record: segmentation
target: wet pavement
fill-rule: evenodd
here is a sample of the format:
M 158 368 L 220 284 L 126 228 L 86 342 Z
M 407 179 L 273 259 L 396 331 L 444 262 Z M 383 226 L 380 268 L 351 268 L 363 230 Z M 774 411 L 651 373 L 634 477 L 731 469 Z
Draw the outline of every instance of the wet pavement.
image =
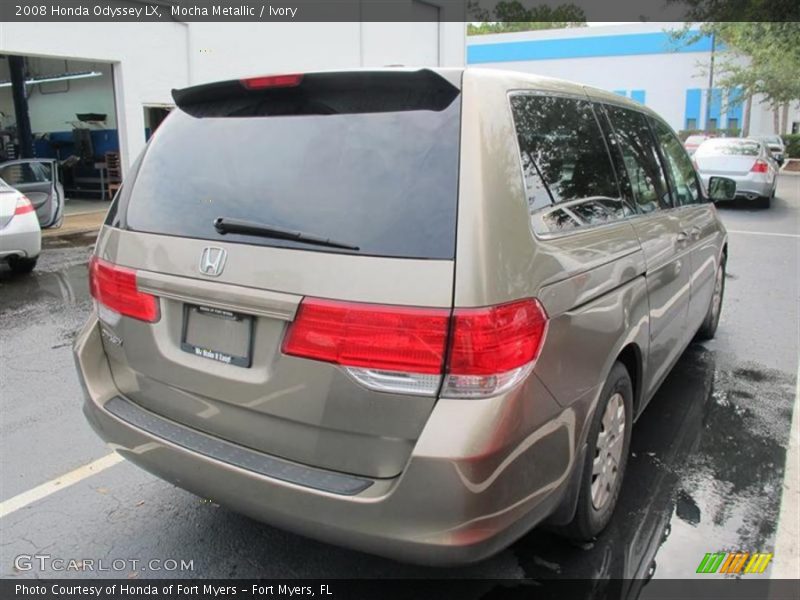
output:
M 312 541 L 251 520 L 174 487 L 124 462 L 8 515 L 0 518 L 0 577 L 55 575 L 51 570 L 23 572 L 14 569 L 15 555 L 41 553 L 63 558 L 148 561 L 152 559 L 194 561 L 191 569 L 144 571 L 134 566 L 117 573 L 93 573 L 99 576 L 148 577 L 379 577 L 592 578 L 591 589 L 599 596 L 614 578 L 690 578 L 706 552 L 727 551 L 774 552 L 798 362 L 798 274 L 800 270 L 800 178 L 783 177 L 772 210 L 761 211 L 738 205 L 719 209 L 731 234 L 725 306 L 716 340 L 690 346 L 634 428 L 628 470 L 617 510 L 607 530 L 593 544 L 570 545 L 548 531 L 535 530 L 503 552 L 479 564 L 457 569 L 432 569 L 406 565 Z M 86 264 L 93 236 L 48 240 L 39 266 L 32 276 L 15 278 L 0 270 L 0 502 L 109 453 L 85 422 L 80 410 L 82 394 L 73 366 L 69 344 L 91 309 L 86 280 Z M 59 576 L 92 576 L 88 573 L 61 572 Z M 630 597 L 639 596 L 639 588 L 627 591 Z

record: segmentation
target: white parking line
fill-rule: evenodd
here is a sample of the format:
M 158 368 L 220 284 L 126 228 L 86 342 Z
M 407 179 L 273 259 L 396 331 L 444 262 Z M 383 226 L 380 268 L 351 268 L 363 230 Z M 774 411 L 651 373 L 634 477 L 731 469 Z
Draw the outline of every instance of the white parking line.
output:
M 796 397 L 792 413 L 792 422 L 789 440 L 789 447 L 787 452 L 780 512 L 777 527 L 776 540 L 774 552 L 774 562 L 771 572 L 771 578 L 792 579 L 800 578 L 800 419 L 800 364 L 798 367 Z
M 764 232 L 752 231 L 738 230 L 734 230 L 728 229 L 726 232 L 736 234 L 757 235 L 777 237 L 800 238 L 800 234 L 790 234 L 782 233 Z
M 112 453 L 58 477 L 0 503 L 0 519 L 20 509 L 83 480 L 115 465 L 124 460 L 118 453 Z

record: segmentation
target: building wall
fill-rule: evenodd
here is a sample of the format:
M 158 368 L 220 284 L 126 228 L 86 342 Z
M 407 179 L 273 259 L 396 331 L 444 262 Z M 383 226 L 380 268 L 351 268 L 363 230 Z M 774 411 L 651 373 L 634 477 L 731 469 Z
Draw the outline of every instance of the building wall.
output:
M 720 90 L 714 90 L 708 98 L 708 69 L 711 57 L 711 38 L 705 37 L 687 48 L 676 44 L 669 38 L 669 32 L 682 25 L 674 23 L 636 23 L 620 25 L 564 29 L 468 37 L 467 62 L 469 66 L 508 69 L 565 79 L 616 92 L 644 103 L 660 114 L 676 130 L 691 128 L 693 118 L 697 129 L 705 127 L 708 107 L 710 117 L 715 119 L 718 128 L 743 125 L 743 107 L 723 96 Z M 772 111 L 755 99 L 750 124 L 750 134 L 774 133 Z M 800 120 L 800 110 L 795 105 L 790 112 L 789 122 Z
M 126 169 L 145 146 L 144 105 L 171 105 L 171 89 L 198 83 L 265 73 L 383 66 L 389 64 L 436 66 L 463 66 L 465 59 L 465 25 L 457 22 L 385 23 L 370 22 L 318 23 L 127 23 L 0 23 L 0 54 L 66 58 L 113 65 L 114 99 L 123 165 Z M 107 105 L 107 96 L 100 104 Z

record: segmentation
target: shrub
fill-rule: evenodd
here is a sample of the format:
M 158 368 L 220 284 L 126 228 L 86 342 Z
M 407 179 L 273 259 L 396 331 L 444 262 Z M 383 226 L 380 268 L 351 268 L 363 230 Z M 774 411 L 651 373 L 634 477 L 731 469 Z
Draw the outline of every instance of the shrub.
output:
M 786 156 L 789 158 L 796 158 L 800 159 L 800 133 L 798 134 L 791 134 L 783 135 L 782 138 L 786 147 Z

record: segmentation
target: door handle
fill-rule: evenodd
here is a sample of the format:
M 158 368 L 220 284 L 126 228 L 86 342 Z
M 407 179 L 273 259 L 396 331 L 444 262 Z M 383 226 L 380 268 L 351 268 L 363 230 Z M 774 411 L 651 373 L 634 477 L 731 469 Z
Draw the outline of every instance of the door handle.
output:
M 686 231 L 682 231 L 677 234 L 677 244 L 680 245 L 684 245 L 688 242 L 689 235 Z

